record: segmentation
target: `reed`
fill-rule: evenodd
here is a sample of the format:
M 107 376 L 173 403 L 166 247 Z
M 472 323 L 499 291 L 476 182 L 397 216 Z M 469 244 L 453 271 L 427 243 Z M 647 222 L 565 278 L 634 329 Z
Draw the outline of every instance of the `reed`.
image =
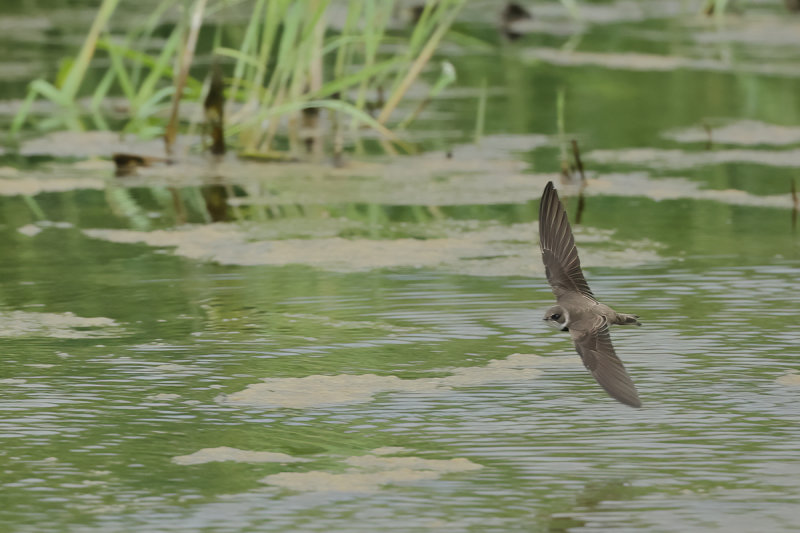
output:
M 477 145 L 483 136 L 485 127 L 486 106 L 488 94 L 488 87 L 485 77 L 482 81 L 480 95 L 478 102 L 478 106 L 476 114 L 476 122 L 474 134 L 474 141 Z
M 59 74 L 54 84 L 44 80 L 35 80 L 30 84 L 28 93 L 19 111 L 13 120 L 10 131 L 14 136 L 21 128 L 27 118 L 33 103 L 39 97 L 46 98 L 59 107 L 66 125 L 74 129 L 83 129 L 80 119 L 76 101 L 80 87 L 95 51 L 99 37 L 115 10 L 119 0 L 103 0 L 81 49 L 76 58 L 65 63 L 65 67 Z
M 301 153 L 306 145 L 302 130 L 310 124 L 306 118 L 322 110 L 337 116 L 333 121 L 349 120 L 349 129 L 337 126 L 338 134 L 357 142 L 362 127 L 373 130 L 381 140 L 403 147 L 392 130 L 414 123 L 420 108 L 398 118 L 396 112 L 411 86 L 417 83 L 466 0 L 439 0 L 427 2 L 418 21 L 404 32 L 390 31 L 390 23 L 399 8 L 393 0 L 348 0 L 345 24 L 337 30 L 328 24 L 330 0 L 255 0 L 236 2 L 221 0 L 197 0 L 178 22 L 168 22 L 170 14 L 183 4 L 174 0 L 163 1 L 146 21 L 124 35 L 111 35 L 106 29 L 119 0 L 103 0 L 82 49 L 55 84 L 41 79 L 31 83 L 24 103 L 12 124 L 11 133 L 16 136 L 24 126 L 36 122 L 29 112 L 35 99 L 44 98 L 58 105 L 57 119 L 51 126 L 84 130 L 86 117 L 77 105 L 88 67 L 97 49 L 106 55 L 110 66 L 92 90 L 89 115 L 93 128 L 108 129 L 109 119 L 102 106 L 110 94 L 120 94 L 127 102 L 127 121 L 122 131 L 148 137 L 164 135 L 168 154 L 180 127 L 188 123 L 178 111 L 183 103 L 203 104 L 207 85 L 197 76 L 195 46 L 204 27 L 213 23 L 215 15 L 227 9 L 246 9 L 251 14 L 240 32 L 216 32 L 213 54 L 225 70 L 226 142 L 240 152 L 265 154 L 274 151 L 277 139 L 288 139 L 290 153 Z M 428 100 L 435 97 L 456 77 L 450 70 L 429 88 Z M 155 53 L 151 53 L 155 30 L 173 24 L 173 28 Z M 375 97 L 386 92 L 386 103 Z

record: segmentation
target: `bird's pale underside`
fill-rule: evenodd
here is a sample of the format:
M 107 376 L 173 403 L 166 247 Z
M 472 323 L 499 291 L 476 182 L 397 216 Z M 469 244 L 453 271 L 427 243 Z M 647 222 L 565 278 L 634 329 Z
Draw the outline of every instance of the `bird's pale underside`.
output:
M 585 366 L 610 396 L 623 403 L 635 407 L 642 406 L 636 388 L 616 354 L 609 335 L 609 326 L 613 324 L 631 324 L 640 325 L 636 315 L 618 313 L 608 306 L 596 300 L 583 275 L 571 228 L 564 208 L 553 185 L 550 181 L 544 189 L 539 209 L 539 222 L 540 244 L 547 279 L 558 302 L 546 312 L 544 320 L 557 329 L 570 332 L 574 345 Z

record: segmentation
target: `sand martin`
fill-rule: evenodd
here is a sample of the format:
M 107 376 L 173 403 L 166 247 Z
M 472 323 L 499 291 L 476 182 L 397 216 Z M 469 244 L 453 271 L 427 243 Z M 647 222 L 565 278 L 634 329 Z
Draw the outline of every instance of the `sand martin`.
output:
M 635 407 L 640 407 L 641 403 L 634 385 L 620 360 L 616 355 L 609 334 L 609 326 L 613 324 L 630 324 L 641 325 L 636 315 L 618 313 L 608 306 L 596 300 L 583 275 L 571 228 L 565 210 L 551 181 L 544 189 L 539 209 L 540 248 L 547 278 L 558 303 L 547 310 L 544 319 L 549 325 L 563 331 L 569 331 L 576 349 L 586 367 L 610 396 L 623 403 Z

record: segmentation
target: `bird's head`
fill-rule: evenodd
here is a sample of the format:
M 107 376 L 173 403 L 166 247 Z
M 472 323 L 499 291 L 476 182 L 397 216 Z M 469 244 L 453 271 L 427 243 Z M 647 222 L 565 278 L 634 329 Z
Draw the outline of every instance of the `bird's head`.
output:
M 543 319 L 550 326 L 562 331 L 568 331 L 569 317 L 569 313 L 559 305 L 556 305 L 549 308 L 546 312 Z

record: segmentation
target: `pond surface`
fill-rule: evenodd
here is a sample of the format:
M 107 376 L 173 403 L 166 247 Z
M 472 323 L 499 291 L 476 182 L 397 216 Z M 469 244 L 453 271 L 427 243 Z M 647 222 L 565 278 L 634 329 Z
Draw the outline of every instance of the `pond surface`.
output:
M 356 161 L 344 169 L 300 164 L 255 167 L 233 162 L 218 168 L 221 181 L 186 167 L 117 179 L 109 162 L 51 158 L 34 144 L 22 145 L 24 156 L 6 155 L 0 176 L 0 472 L 0 521 L 6 531 L 742 531 L 797 531 L 800 520 L 800 237 L 793 227 L 791 186 L 800 166 L 800 109 L 797 102 L 799 54 L 800 23 L 772 6 L 743 3 L 747 10 L 722 28 L 676 9 L 638 15 L 622 4 L 589 5 L 579 26 L 551 5 L 534 31 L 512 46 L 452 58 L 465 84 L 479 87 L 484 76 L 497 83 L 489 98 L 486 136 L 476 145 L 467 143 L 474 125 L 475 93 L 434 104 L 424 124 L 442 134 L 426 142 L 427 153 L 394 160 Z M 537 200 L 547 180 L 555 180 L 574 219 L 577 186 L 560 182 L 555 101 L 564 90 L 566 132 L 580 141 L 589 177 L 582 220 L 574 233 L 593 293 L 620 311 L 640 314 L 643 327 L 613 329 L 614 344 L 640 392 L 644 407 L 635 410 L 611 400 L 583 367 L 567 336 L 545 327 L 540 316 L 552 301 L 537 251 Z M 576 56 L 560 48 L 575 32 L 582 36 Z

